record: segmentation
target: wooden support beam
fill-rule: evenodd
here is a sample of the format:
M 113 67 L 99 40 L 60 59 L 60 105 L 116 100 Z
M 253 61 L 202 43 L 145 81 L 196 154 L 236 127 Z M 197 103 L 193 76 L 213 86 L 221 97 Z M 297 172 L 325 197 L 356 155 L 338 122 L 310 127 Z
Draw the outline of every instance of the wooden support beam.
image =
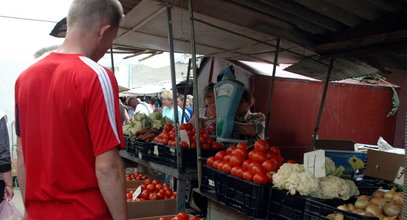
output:
M 375 20 L 382 15 L 382 10 L 380 10 L 372 5 L 362 0 L 351 0 L 353 1 L 345 0 L 324 0 L 331 4 L 336 5 L 335 6 L 344 10 L 352 13 L 364 19 L 369 21 L 373 21 Z

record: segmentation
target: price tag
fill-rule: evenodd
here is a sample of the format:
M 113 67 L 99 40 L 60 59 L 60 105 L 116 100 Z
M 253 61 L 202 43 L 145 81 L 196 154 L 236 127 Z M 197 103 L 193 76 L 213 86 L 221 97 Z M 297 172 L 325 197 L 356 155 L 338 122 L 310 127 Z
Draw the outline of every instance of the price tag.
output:
M 214 187 L 215 187 L 215 182 L 213 180 L 209 179 L 208 180 L 208 185 Z
M 304 154 L 304 168 L 305 170 L 310 172 L 316 177 L 324 177 L 325 175 L 325 151 L 323 150 L 319 150 L 310 152 Z
M 133 199 L 132 197 L 133 201 L 137 199 L 137 198 L 142 192 L 141 186 L 139 186 L 135 191 L 133 194 Z
M 175 153 L 176 151 L 176 149 L 175 148 L 171 148 L 168 150 L 172 153 Z
M 404 185 L 404 167 L 400 167 L 396 175 L 394 182 L 395 183 L 402 186 Z
M 142 159 L 142 155 L 140 151 L 138 154 L 139 159 Z
M 179 131 L 181 142 L 184 141 L 189 145 L 187 146 L 190 146 L 190 142 L 189 137 L 186 131 L 187 130 L 181 130 Z
M 153 154 L 159 156 L 158 146 L 156 145 L 154 145 L 154 149 Z

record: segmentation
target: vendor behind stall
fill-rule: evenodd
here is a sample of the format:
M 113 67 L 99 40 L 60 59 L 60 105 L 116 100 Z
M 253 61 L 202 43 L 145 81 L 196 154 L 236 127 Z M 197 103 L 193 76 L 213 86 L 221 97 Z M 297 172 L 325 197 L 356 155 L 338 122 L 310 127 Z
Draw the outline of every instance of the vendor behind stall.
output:
M 204 93 L 204 97 L 205 107 L 199 109 L 199 123 L 200 127 L 202 127 L 206 129 L 209 135 L 215 135 L 216 133 L 216 108 L 214 94 L 214 83 L 210 82 L 205 88 L 203 92 Z M 195 122 L 196 114 L 193 114 L 190 121 L 191 121 L 194 126 L 195 126 Z
M 254 104 L 255 100 L 250 90 L 246 88 L 242 96 L 239 107 L 236 114 L 234 125 L 231 138 L 236 139 L 243 140 L 247 140 L 249 145 L 254 144 L 256 140 L 264 139 L 265 133 L 265 115 L 262 113 L 253 113 L 249 110 Z

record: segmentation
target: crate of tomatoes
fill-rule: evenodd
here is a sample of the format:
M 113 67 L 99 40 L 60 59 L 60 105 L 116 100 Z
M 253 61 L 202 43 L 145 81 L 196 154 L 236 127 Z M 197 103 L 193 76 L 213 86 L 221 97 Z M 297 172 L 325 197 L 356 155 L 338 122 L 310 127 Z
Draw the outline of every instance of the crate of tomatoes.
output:
M 165 124 L 163 132 L 154 139 L 154 145 L 152 151 L 153 156 L 151 156 L 152 160 L 172 167 L 177 167 L 177 154 L 175 134 L 175 128 L 170 124 Z M 196 130 L 190 122 L 185 124 L 180 124 L 179 129 L 181 134 L 180 145 L 182 153 L 182 166 L 185 170 L 187 168 L 196 169 L 197 165 L 196 154 Z M 205 129 L 201 128 L 200 133 L 201 137 L 199 142 L 202 149 L 201 153 L 204 158 L 214 155 L 217 152 L 223 149 L 223 144 L 213 141 L 208 135 Z
M 202 173 L 203 173 L 202 177 L 202 181 L 200 190 L 203 194 L 220 202 L 226 203 L 226 193 L 228 185 L 228 177 L 222 173 L 222 172 L 207 165 L 203 165 Z
M 252 150 L 245 143 L 240 143 L 236 146 L 230 146 L 227 150 L 217 152 L 215 156 L 208 158 L 207 165 L 219 170 L 223 172 L 228 177 L 225 197 L 227 205 L 243 213 L 248 216 L 255 218 L 265 218 L 267 213 L 267 206 L 269 190 L 273 173 L 279 169 L 284 160 L 280 153 L 279 148 L 274 146 L 270 147 L 265 140 L 257 140 Z

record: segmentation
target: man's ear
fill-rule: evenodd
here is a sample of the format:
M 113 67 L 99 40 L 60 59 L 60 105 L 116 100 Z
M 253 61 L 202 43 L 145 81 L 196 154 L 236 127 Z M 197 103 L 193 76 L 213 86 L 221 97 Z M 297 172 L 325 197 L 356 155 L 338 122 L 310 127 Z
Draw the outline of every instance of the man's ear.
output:
M 104 40 L 103 39 L 106 35 L 110 29 L 111 27 L 111 25 L 103 24 L 105 25 L 101 25 L 98 31 L 98 40 L 100 41 Z

